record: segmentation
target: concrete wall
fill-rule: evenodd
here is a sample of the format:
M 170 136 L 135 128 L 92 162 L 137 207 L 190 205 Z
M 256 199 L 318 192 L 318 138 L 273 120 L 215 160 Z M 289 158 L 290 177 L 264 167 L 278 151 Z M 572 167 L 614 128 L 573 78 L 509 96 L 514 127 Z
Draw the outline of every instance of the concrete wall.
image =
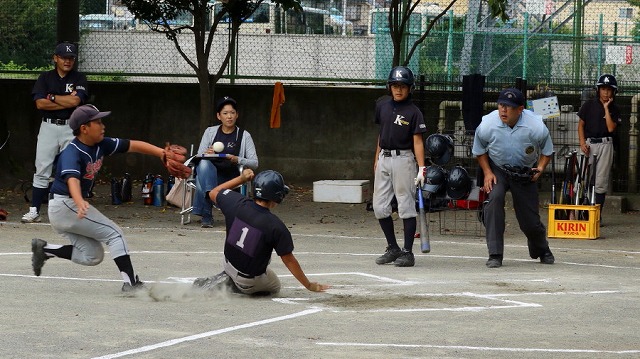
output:
M 228 95 L 238 100 L 240 112 L 238 124 L 250 132 L 256 144 L 261 169 L 274 169 L 282 172 L 288 182 L 308 182 L 324 179 L 372 179 L 372 166 L 378 128 L 373 122 L 375 99 L 386 92 L 382 89 L 307 87 L 285 87 L 286 102 L 282 107 L 282 126 L 278 129 L 269 129 L 269 121 L 273 91 L 273 86 L 241 86 L 219 85 L 216 89 L 216 97 Z M 105 120 L 107 135 L 144 140 L 159 145 L 169 141 L 185 145 L 193 144 L 197 148 L 202 134 L 198 130 L 198 89 L 196 84 L 90 83 L 93 102 L 99 109 L 112 111 L 112 115 Z M 0 95 L 8 105 L 0 108 L 0 145 L 10 130 L 10 140 L 0 152 L 0 177 L 30 181 L 33 171 L 36 143 L 40 121 L 30 96 L 34 80 L 2 80 Z M 108 179 L 113 175 L 121 176 L 126 170 L 139 179 L 147 172 L 166 174 L 158 159 L 138 154 L 125 154 L 108 158 L 101 172 L 103 178 Z

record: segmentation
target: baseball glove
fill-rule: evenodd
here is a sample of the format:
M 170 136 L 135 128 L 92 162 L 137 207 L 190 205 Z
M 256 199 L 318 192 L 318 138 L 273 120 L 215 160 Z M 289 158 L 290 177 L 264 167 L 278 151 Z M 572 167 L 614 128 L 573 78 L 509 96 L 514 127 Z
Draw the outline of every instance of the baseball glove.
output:
M 164 166 L 165 166 L 170 174 L 178 178 L 187 178 L 192 173 L 192 169 L 185 165 L 187 151 L 184 147 L 177 145 L 172 145 L 167 142 L 164 151 L 163 158 L 162 158 Z
M 514 166 L 508 165 L 503 165 L 502 168 L 507 175 L 512 181 L 520 183 L 526 183 L 531 182 L 532 178 L 538 171 L 537 169 L 533 169 L 529 167 Z
M 8 216 L 8 212 L 4 209 L 0 208 L 0 221 L 6 221 L 6 220 Z

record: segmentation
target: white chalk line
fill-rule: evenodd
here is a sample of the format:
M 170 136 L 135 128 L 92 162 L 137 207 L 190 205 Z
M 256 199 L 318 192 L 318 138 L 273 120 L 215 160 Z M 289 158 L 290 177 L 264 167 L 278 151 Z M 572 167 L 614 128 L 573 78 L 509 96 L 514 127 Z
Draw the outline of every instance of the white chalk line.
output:
M 187 227 L 143 227 L 120 226 L 121 228 L 136 231 L 157 231 L 161 232 L 174 231 L 183 231 L 209 233 L 224 234 L 226 229 L 207 229 Z M 310 237 L 325 238 L 348 239 L 370 240 L 377 239 L 384 240 L 384 237 L 360 236 L 353 236 L 330 234 L 311 234 L 295 233 L 291 232 L 293 237 Z M 640 254 L 640 251 L 605 249 L 579 248 L 569 248 L 552 246 L 553 251 L 578 251 L 600 253 Z M 471 242 L 467 241 L 435 240 L 432 237 L 431 242 L 437 244 L 469 245 L 486 247 L 486 244 L 481 237 L 480 241 Z M 505 248 L 527 248 L 527 245 L 505 244 Z M 50 226 L 50 223 L 30 223 L 27 225 Z M 24 223 L 18 222 L 2 222 L 6 224 L 26 225 Z M 370 254 L 350 254 L 353 255 L 372 255 Z M 429 256 L 433 256 L 431 253 Z
M 94 359 L 108 359 L 124 357 L 124 356 L 138 354 L 166 347 L 168 347 L 191 341 L 197 340 L 222 334 L 243 329 L 269 324 L 277 322 L 296 318 L 320 312 L 323 309 L 317 308 L 311 308 L 295 313 L 244 324 L 229 327 L 206 332 L 192 335 L 180 338 L 173 339 L 158 343 L 144 346 L 137 348 L 93 358 Z
M 337 342 L 317 342 L 314 344 L 325 346 L 361 347 L 377 347 L 386 348 L 390 347 L 401 348 L 425 348 L 440 349 L 459 350 L 482 351 L 513 352 L 530 352 L 553 353 L 583 353 L 606 354 L 635 354 L 640 353 L 640 350 L 633 349 L 631 350 L 608 350 L 586 349 L 573 349 L 551 348 L 527 348 L 505 347 L 489 347 L 450 345 L 413 344 L 399 344 L 389 343 L 385 344 L 375 343 Z

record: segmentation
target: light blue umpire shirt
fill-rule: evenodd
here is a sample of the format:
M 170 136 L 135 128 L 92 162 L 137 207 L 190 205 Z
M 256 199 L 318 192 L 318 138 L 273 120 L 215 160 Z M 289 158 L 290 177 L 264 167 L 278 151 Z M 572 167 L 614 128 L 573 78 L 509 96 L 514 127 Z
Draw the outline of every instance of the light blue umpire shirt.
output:
M 511 128 L 500 119 L 498 109 L 484 116 L 475 133 L 472 152 L 475 157 L 486 153 L 493 162 L 500 167 L 504 165 L 533 167 L 539 159 L 541 153 L 546 156 L 551 156 L 553 152 L 553 143 L 548 129 L 540 116 L 529 110 L 525 109 L 514 127 Z

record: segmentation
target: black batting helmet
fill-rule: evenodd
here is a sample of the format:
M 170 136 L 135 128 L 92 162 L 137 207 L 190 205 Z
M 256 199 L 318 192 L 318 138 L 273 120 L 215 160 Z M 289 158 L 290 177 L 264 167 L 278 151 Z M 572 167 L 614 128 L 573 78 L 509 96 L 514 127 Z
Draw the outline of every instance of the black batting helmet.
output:
M 425 144 L 426 154 L 435 164 L 440 165 L 444 165 L 448 163 L 454 152 L 454 148 L 453 139 L 449 136 L 444 135 L 440 134 L 432 134 L 426 139 Z
M 257 174 L 254 179 L 253 188 L 253 192 L 254 198 L 272 201 L 280 204 L 289 191 L 289 187 L 284 184 L 284 180 L 281 174 L 272 170 L 267 170 Z
M 618 89 L 616 77 L 610 74 L 604 74 L 599 77 L 597 82 L 596 82 L 595 86 L 597 90 L 602 86 L 607 86 L 611 87 L 614 91 L 614 93 L 617 93 Z
M 426 174 L 424 184 L 422 188 L 423 192 L 427 192 L 433 194 L 441 194 L 445 191 L 446 187 L 447 176 L 446 171 L 441 167 L 436 165 L 432 165 L 426 168 Z
M 413 72 L 409 68 L 402 66 L 398 66 L 393 68 L 392 68 L 389 74 L 387 82 L 387 88 L 393 83 L 401 83 L 405 84 L 411 88 L 409 89 L 414 89 L 415 78 Z
M 457 200 L 466 199 L 470 193 L 472 185 L 471 177 L 470 178 L 466 169 L 459 165 L 457 165 L 450 171 L 447 180 L 447 195 L 452 199 Z

